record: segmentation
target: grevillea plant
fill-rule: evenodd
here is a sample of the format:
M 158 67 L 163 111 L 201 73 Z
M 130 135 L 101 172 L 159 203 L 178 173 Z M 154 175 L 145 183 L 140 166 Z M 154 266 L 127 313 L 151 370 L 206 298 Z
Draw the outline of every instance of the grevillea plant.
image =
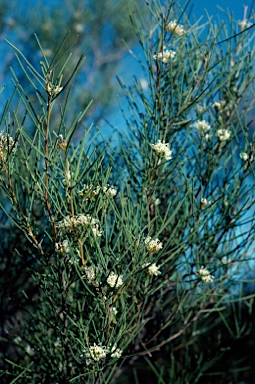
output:
M 66 39 L 50 63 L 39 41 L 43 59 L 35 68 L 14 45 L 20 66 L 34 91 L 33 97 L 27 95 L 25 86 L 13 72 L 14 92 L 3 111 L 0 136 L 1 186 L 1 207 L 6 217 L 4 226 L 20 235 L 11 257 L 17 261 L 17 273 L 10 274 L 9 285 L 24 277 L 19 288 L 20 301 L 5 326 L 2 338 L 3 350 L 2 379 L 4 383 L 113 383 L 144 382 L 137 367 L 142 364 L 158 383 L 198 383 L 213 372 L 214 364 L 225 358 L 223 349 L 217 356 L 210 355 L 210 331 L 219 325 L 240 336 L 247 331 L 236 314 L 236 305 L 243 301 L 251 307 L 252 293 L 241 298 L 242 282 L 252 257 L 254 237 L 254 141 L 251 116 L 254 100 L 254 33 L 249 20 L 245 18 L 241 24 L 232 20 L 231 26 L 218 26 L 211 21 L 191 23 L 187 13 L 188 3 L 182 5 L 173 1 L 165 7 L 155 0 L 148 5 L 150 15 L 145 22 L 138 12 L 131 19 L 141 45 L 139 60 L 144 78 L 135 78 L 129 87 L 119 78 L 126 100 L 126 108 L 122 107 L 126 125 L 115 140 L 101 139 L 98 131 L 86 123 L 86 110 L 80 113 L 70 125 L 67 118 L 72 91 L 69 84 L 83 63 L 83 55 L 72 71 L 65 50 Z M 6 298 L 10 307 L 15 300 L 15 296 Z M 243 368 L 236 363 L 235 373 Z

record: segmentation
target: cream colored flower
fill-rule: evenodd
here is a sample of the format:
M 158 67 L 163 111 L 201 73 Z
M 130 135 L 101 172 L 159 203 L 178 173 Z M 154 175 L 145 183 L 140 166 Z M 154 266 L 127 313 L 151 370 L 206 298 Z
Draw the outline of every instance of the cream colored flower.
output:
M 100 284 L 96 281 L 98 269 L 96 267 L 90 266 L 89 267 L 85 267 L 84 270 L 85 274 L 85 278 L 87 279 L 89 283 L 96 287 L 100 286 L 98 285 Z
M 228 140 L 231 136 L 231 132 L 227 129 L 218 129 L 216 134 L 217 134 L 218 137 L 220 141 L 224 141 Z
M 222 256 L 221 262 L 224 266 L 225 265 L 231 262 L 231 259 L 229 257 L 225 256 L 223 258 Z
M 89 200 L 90 199 L 92 200 L 96 198 L 96 196 L 98 196 L 100 192 L 100 186 L 98 186 L 95 188 L 94 189 L 92 185 L 88 185 L 84 184 L 83 190 L 79 191 L 79 195 L 82 196 L 86 196 L 85 200 Z
M 173 20 L 166 25 L 165 29 L 173 34 L 177 35 L 178 36 L 182 36 L 185 32 L 183 25 L 178 24 L 176 20 Z
M 73 217 L 71 216 L 67 216 L 57 224 L 57 226 L 62 234 L 67 233 L 75 232 L 75 231 L 79 226 L 91 228 L 96 237 L 97 236 L 102 236 L 102 231 L 99 230 L 98 220 L 93 218 L 89 215 L 80 214 Z
M 173 59 L 175 58 L 176 52 L 175 52 L 171 50 L 163 50 L 163 51 L 158 53 L 154 55 L 153 54 L 153 58 L 156 60 L 164 62 L 162 63 L 167 63 Z
M 237 23 L 239 24 L 238 25 L 240 26 L 241 31 L 245 30 L 245 29 L 250 27 L 252 24 L 252 23 L 245 18 L 241 21 Z
M 70 252 L 70 248 L 69 245 L 68 240 L 64 240 L 63 242 L 56 243 L 55 246 L 56 252 L 60 254 L 68 254 Z
M 168 143 L 163 142 L 159 140 L 158 141 L 156 144 L 150 144 L 150 145 L 155 152 L 161 157 L 163 157 L 167 160 L 173 159 L 172 158 L 172 156 L 171 156 L 173 152 L 170 148 Z
M 239 155 L 242 160 L 247 161 L 249 159 L 249 155 L 247 153 L 243 152 L 242 151 Z
M 25 352 L 30 356 L 34 356 L 36 352 L 34 348 L 30 348 L 32 347 L 28 344 L 25 348 Z
M 123 351 L 118 348 L 117 349 L 117 345 L 115 343 L 111 350 L 111 356 L 112 358 L 116 358 L 119 359 L 122 355 Z
M 144 243 L 146 244 L 146 248 L 149 254 L 155 254 L 159 252 L 163 247 L 163 245 L 161 241 L 157 238 L 153 240 L 152 240 L 150 236 L 149 236 L 145 239 Z
M 204 208 L 212 203 L 205 198 L 201 198 L 201 204 L 202 208 Z
M 123 280 L 122 275 L 117 275 L 113 272 L 111 272 L 106 281 L 107 281 L 107 284 L 112 288 L 118 288 L 123 285 Z
M 56 85 L 56 86 L 52 84 L 49 82 L 47 82 L 46 85 L 46 89 L 47 93 L 51 96 L 55 96 L 61 92 L 63 88 L 63 87 Z
M 222 111 L 225 107 L 226 105 L 226 101 L 224 100 L 218 100 L 220 101 L 216 101 L 212 104 L 212 108 L 213 106 L 218 112 Z
M 86 364 L 88 365 L 94 362 L 97 362 L 104 359 L 109 352 L 109 350 L 104 346 L 96 345 L 94 342 L 94 345 L 84 349 L 86 360 Z M 83 356 L 82 354 L 81 356 Z
M 195 128 L 199 130 L 201 135 L 203 135 L 208 131 L 212 128 L 211 127 L 205 120 L 202 120 L 197 122 L 192 126 Z
M 77 23 L 75 24 L 74 25 L 74 29 L 76 32 L 77 33 L 82 33 L 84 29 L 84 25 L 81 23 Z
M 205 134 L 205 140 L 208 141 L 212 138 L 212 135 L 208 134 Z
M 159 276 L 161 273 L 158 266 L 156 266 L 156 263 L 147 263 L 142 265 L 142 268 L 147 268 L 148 266 L 148 268 L 147 272 L 149 276 Z
M 201 280 L 206 283 L 210 283 L 213 282 L 214 277 L 213 277 L 207 269 L 203 266 L 196 272 L 196 273 Z
M 117 192 L 117 190 L 113 187 L 108 186 L 103 188 L 103 192 L 110 198 L 112 198 L 116 196 Z
M 4 162 L 6 158 L 6 155 L 11 151 L 13 151 L 13 153 L 16 149 L 15 143 L 13 138 L 8 134 L 5 134 L 4 131 L 1 131 L 0 134 L 0 159 Z

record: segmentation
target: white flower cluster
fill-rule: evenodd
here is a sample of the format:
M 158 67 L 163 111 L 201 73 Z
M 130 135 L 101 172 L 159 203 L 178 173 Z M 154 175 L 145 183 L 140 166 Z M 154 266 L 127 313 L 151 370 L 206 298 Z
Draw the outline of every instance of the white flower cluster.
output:
M 173 152 L 170 148 L 168 143 L 163 142 L 159 140 L 158 141 L 156 144 L 150 144 L 150 145 L 155 152 L 161 157 L 163 157 L 167 160 L 173 159 L 172 158 L 172 156 L 171 156 Z
M 82 196 L 86 196 L 86 200 L 93 199 L 100 193 L 100 186 L 97 186 L 94 190 L 93 187 L 90 185 L 91 186 L 84 184 L 83 190 L 79 191 L 79 195 Z
M 106 197 L 112 198 L 116 196 L 117 192 L 117 191 L 114 187 L 108 186 L 103 188 L 103 192 L 108 196 Z
M 218 137 L 220 141 L 224 141 L 228 140 L 231 136 L 231 132 L 227 129 L 218 129 L 216 134 Z
M 1 131 L 0 134 L 0 158 L 2 161 L 6 161 L 5 160 L 7 153 L 11 151 L 11 150 L 16 151 L 14 139 L 10 136 L 9 135 L 4 133 L 4 131 Z
M 242 160 L 246 162 L 246 161 L 250 160 L 251 161 L 255 160 L 254 159 L 253 155 L 249 156 L 249 154 L 245 152 L 241 152 L 239 155 Z
M 87 348 L 83 351 L 85 354 L 86 359 L 86 363 L 87 365 L 103 360 L 109 353 L 112 358 L 120 358 L 122 354 L 122 350 L 118 349 L 116 343 L 110 350 L 106 347 L 104 346 L 96 345 L 94 342 L 94 345 Z M 80 356 L 83 357 L 83 355 Z
M 115 343 L 114 345 L 111 349 L 111 356 L 112 358 L 116 358 L 119 359 L 122 355 L 123 351 L 121 349 L 117 348 L 117 346 Z
M 70 250 L 69 244 L 67 239 L 62 242 L 56 243 L 55 245 L 55 249 L 57 253 L 62 254 L 67 254 L 71 251 Z
M 195 128 L 199 130 L 201 135 L 203 135 L 208 131 L 212 128 L 211 127 L 205 120 L 202 120 L 197 122 L 192 126 Z
M 96 281 L 98 269 L 96 267 L 90 266 L 84 268 L 85 276 L 89 283 L 96 287 L 100 286 L 98 285 L 100 284 Z
M 184 35 L 185 31 L 183 25 L 178 24 L 176 20 L 172 20 L 174 21 L 170 21 L 166 26 L 165 29 L 175 35 L 180 36 Z
M 201 267 L 196 273 L 201 280 L 206 283 L 210 283 L 213 282 L 214 277 L 212 276 L 208 270 L 209 269 L 207 269 L 203 266 L 201 266 Z
M 95 188 L 91 185 L 87 185 L 85 184 L 83 188 L 79 193 L 80 196 L 86 196 L 85 200 L 92 200 L 94 199 L 99 195 L 101 188 L 102 187 L 98 186 Z M 115 197 L 117 193 L 117 190 L 113 187 L 109 186 L 105 186 L 103 189 L 104 194 L 108 197 L 111 198 Z
M 94 345 L 89 347 L 84 350 L 86 359 L 86 364 L 88 365 L 94 362 L 96 362 L 102 360 L 106 357 L 107 353 L 109 353 L 108 349 L 104 346 L 96 345 L 94 342 Z
M 147 268 L 148 266 L 148 271 L 147 271 L 149 276 L 157 276 L 161 274 L 160 270 L 159 272 L 159 268 L 154 262 L 153 264 L 149 263 L 146 263 L 142 265 L 142 268 Z
M 113 272 L 111 272 L 106 281 L 108 285 L 112 288 L 117 288 L 123 285 L 123 277 L 122 275 L 118 275 Z
M 201 135 L 201 136 L 205 136 L 206 140 L 209 140 L 212 136 L 208 134 L 205 133 L 212 129 L 211 128 L 210 124 L 204 120 L 201 120 L 194 124 L 193 127 L 199 130 Z M 224 141 L 228 140 L 231 136 L 231 132 L 227 129 L 218 129 L 216 133 L 216 134 L 220 141 Z
M 167 63 L 174 59 L 176 55 L 176 52 L 172 50 L 168 50 L 164 44 L 162 51 L 158 52 L 158 53 L 153 55 L 153 58 L 156 60 L 164 62 L 162 63 Z M 185 34 L 185 31 L 183 25 L 178 24 L 176 20 L 173 20 L 168 23 L 165 28 L 166 30 L 167 31 L 178 36 L 181 36 Z
M 163 245 L 161 241 L 157 238 L 153 240 L 152 241 L 150 236 L 149 236 L 145 239 L 144 243 L 146 244 L 146 248 L 149 254 L 155 254 L 159 252 L 163 247 Z
M 57 222 L 57 227 L 60 228 L 61 233 L 74 232 L 79 226 L 86 227 L 90 227 L 92 230 L 95 236 L 98 237 L 102 236 L 102 231 L 99 230 L 98 220 L 93 218 L 89 215 L 80 214 L 73 217 L 71 216 L 66 216 L 63 220 L 58 223 Z
M 153 55 L 153 58 L 156 60 L 164 62 L 162 63 L 167 63 L 173 59 L 175 58 L 176 52 L 172 50 L 168 50 L 164 47 L 162 52 L 156 53 L 158 54 Z
M 57 86 L 54 85 L 49 82 L 47 82 L 46 87 L 46 92 L 51 96 L 55 96 L 61 92 L 63 88 L 63 87 L 57 85 Z

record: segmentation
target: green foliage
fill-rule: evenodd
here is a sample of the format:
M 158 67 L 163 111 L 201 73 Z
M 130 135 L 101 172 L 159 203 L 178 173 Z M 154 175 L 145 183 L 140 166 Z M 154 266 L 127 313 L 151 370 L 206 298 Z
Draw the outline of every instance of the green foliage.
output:
M 83 64 L 83 55 L 74 62 L 69 54 L 70 34 L 66 36 L 52 61 L 48 60 L 37 37 L 43 59 L 38 66 L 32 64 L 21 51 L 14 47 L 20 67 L 26 80 L 23 84 L 13 70 L 14 93 L 3 111 L 0 153 L 1 164 L 0 183 L 2 190 L 1 208 L 6 215 L 2 225 L 14 231 L 2 245 L 4 256 L 1 266 L 17 289 L 17 296 L 13 295 L 7 282 L 3 281 L 7 318 L 1 339 L 3 347 L 2 379 L 4 383 L 114 383 L 137 382 L 180 383 L 226 382 L 247 378 L 242 372 L 250 370 L 252 355 L 229 357 L 228 350 L 239 340 L 243 340 L 254 333 L 253 293 L 242 288 L 244 270 L 251 258 L 254 239 L 254 141 L 251 118 L 254 99 L 254 35 L 233 22 L 230 30 L 213 24 L 210 19 L 203 25 L 191 23 L 179 3 L 172 2 L 168 8 L 153 0 L 149 6 L 150 20 L 145 24 L 141 15 L 133 13 L 131 19 L 145 56 L 139 59 L 147 80 L 147 88 L 135 77 L 133 86 L 128 87 L 119 78 L 130 112 L 124 111 L 127 129 L 119 133 L 119 143 L 104 140 L 87 125 L 79 142 L 75 141 L 74 134 L 81 127 L 88 105 L 70 122 L 70 110 L 75 94 L 69 84 Z M 34 125 L 34 135 L 28 134 L 30 125 Z M 25 91 L 28 85 L 33 87 L 33 93 Z M 17 244 L 12 244 L 12 235 L 16 239 L 20 239 Z M 229 369 L 224 371 L 226 361 Z

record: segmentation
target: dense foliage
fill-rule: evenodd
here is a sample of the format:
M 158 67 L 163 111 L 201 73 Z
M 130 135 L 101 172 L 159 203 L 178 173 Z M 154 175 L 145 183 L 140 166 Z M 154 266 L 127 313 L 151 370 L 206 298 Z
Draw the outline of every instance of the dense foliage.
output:
M 121 106 L 127 126 L 112 140 L 101 139 L 100 132 L 93 129 L 88 105 L 71 120 L 76 93 L 70 85 L 83 66 L 83 55 L 74 63 L 70 55 L 70 33 L 66 36 L 53 58 L 49 59 L 37 36 L 36 40 L 41 52 L 40 64 L 34 63 L 12 43 L 21 70 L 12 71 L 14 86 L 13 96 L 7 100 L 1 119 L 0 147 L 2 228 L 4 234 L 1 245 L 2 305 L 3 311 L 1 345 L 2 354 L 1 379 L 3 383 L 174 383 L 221 383 L 251 380 L 254 363 L 254 276 L 247 274 L 253 263 L 254 227 L 254 138 L 252 117 L 254 101 L 254 32 L 246 15 L 241 24 L 232 20 L 229 27 L 215 25 L 209 17 L 206 23 L 191 23 L 187 14 L 189 2 L 183 4 L 173 1 L 166 7 L 154 0 L 148 5 L 149 18 L 145 22 L 138 10 L 131 15 L 132 26 L 139 39 L 143 57 L 137 57 L 144 78 L 134 77 L 132 86 L 127 86 L 120 77 L 119 82 L 125 95 L 127 108 Z M 83 131 L 83 137 L 77 141 L 75 135 L 76 130 Z M 240 355 L 240 345 L 247 347 L 245 356 Z

